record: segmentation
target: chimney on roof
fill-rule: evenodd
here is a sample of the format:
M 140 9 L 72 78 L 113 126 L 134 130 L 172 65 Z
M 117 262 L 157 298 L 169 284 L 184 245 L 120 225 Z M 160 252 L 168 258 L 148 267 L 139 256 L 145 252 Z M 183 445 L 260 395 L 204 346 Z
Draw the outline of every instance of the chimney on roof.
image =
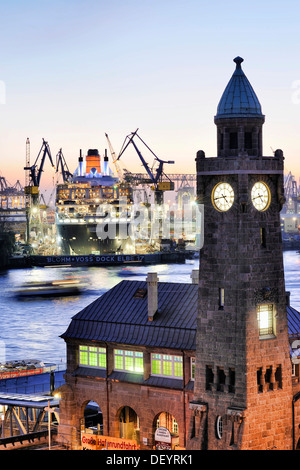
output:
M 157 311 L 158 307 L 158 280 L 157 273 L 148 273 L 148 275 L 146 279 L 147 283 L 148 308 L 148 321 L 153 321 L 154 316 Z
M 199 270 L 192 270 L 192 272 L 191 276 L 190 276 L 192 280 L 192 284 L 198 284 L 199 280 Z
M 287 290 L 285 294 L 286 296 L 286 305 L 289 306 L 290 306 L 290 292 L 288 291 Z

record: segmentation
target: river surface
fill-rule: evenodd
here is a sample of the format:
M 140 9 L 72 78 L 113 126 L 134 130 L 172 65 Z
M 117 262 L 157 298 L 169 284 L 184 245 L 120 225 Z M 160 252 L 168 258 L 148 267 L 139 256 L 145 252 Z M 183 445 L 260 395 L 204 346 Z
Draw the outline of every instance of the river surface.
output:
M 148 272 L 157 272 L 160 281 L 190 283 L 192 270 L 198 268 L 199 264 L 195 261 L 184 264 L 177 264 L 150 266 L 130 266 L 71 268 L 66 267 L 46 268 L 16 269 L 0 273 L 0 361 L 18 359 L 39 359 L 46 362 L 65 363 L 66 355 L 65 341 L 60 336 L 66 330 L 73 316 L 123 279 L 145 280 Z M 48 281 L 66 278 L 71 276 L 78 278 L 85 283 L 81 295 L 57 298 L 34 298 L 19 301 L 15 294 L 15 289 L 23 283 L 33 281 Z M 291 305 L 300 311 L 300 255 L 295 251 L 285 251 L 284 256 L 286 290 L 291 291 Z

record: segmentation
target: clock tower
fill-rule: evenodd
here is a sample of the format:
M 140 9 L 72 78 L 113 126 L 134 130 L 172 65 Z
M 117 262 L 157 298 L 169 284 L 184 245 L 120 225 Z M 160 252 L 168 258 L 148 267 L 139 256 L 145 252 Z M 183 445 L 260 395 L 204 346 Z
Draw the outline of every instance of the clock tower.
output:
M 284 202 L 283 178 L 284 164 L 283 152 L 279 149 L 271 156 L 263 156 L 262 130 L 265 119 L 258 99 L 241 66 L 243 59 L 238 57 L 234 59 L 236 68 L 220 100 L 215 118 L 217 130 L 217 157 L 207 158 L 202 150 L 196 154 L 198 202 L 204 206 L 204 244 L 200 252 L 199 283 L 199 300 L 194 398 L 190 405 L 192 416 L 190 427 L 188 449 L 228 450 L 232 449 L 255 450 L 292 449 L 292 397 L 291 366 L 288 336 L 284 274 L 281 238 L 280 211 Z

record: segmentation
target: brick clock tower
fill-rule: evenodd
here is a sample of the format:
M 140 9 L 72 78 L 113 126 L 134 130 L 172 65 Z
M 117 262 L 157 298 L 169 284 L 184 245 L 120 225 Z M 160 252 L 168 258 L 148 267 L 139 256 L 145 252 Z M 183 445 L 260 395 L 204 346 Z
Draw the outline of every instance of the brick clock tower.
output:
M 283 152 L 277 149 L 272 157 L 263 156 L 262 139 L 262 130 L 264 119 L 258 99 L 241 66 L 243 59 L 237 56 L 234 60 L 236 68 L 220 100 L 215 118 L 217 130 L 217 157 L 207 159 L 203 151 L 197 152 L 197 184 L 198 202 L 204 205 L 204 245 L 200 252 L 199 285 L 199 304 L 194 399 L 190 404 L 192 419 L 190 424 L 188 449 L 226 450 L 233 449 L 253 450 L 292 449 L 292 389 L 286 306 L 286 299 L 280 225 L 280 211 L 284 202 L 283 179 Z

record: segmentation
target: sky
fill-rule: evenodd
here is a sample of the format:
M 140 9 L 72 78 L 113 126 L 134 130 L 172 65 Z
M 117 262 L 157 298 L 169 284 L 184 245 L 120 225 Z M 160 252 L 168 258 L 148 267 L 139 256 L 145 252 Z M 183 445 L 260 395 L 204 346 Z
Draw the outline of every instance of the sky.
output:
M 85 155 L 89 148 L 98 148 L 102 156 L 108 144 L 104 133 L 108 135 L 117 155 L 126 136 L 138 128 L 141 137 L 160 159 L 176 161 L 174 165 L 165 165 L 165 173 L 195 173 L 195 157 L 198 150 L 204 150 L 208 157 L 216 157 L 216 129 L 214 118 L 219 100 L 235 68 L 233 60 L 236 56 L 244 57 L 243 68 L 259 99 L 266 118 L 264 126 L 264 155 L 271 156 L 278 147 L 284 151 L 286 173 L 291 171 L 298 180 L 300 176 L 300 4 L 299 0 L 273 1 L 201 0 L 9 0 L 0 0 L 0 173 L 13 185 L 18 179 L 25 184 L 26 138 L 30 138 L 31 165 L 36 160 L 44 138 L 48 142 L 54 162 L 60 147 L 71 172 L 76 169 L 80 148 Z M 133 172 L 145 171 L 132 145 L 121 157 L 122 166 Z M 40 187 L 52 181 L 53 172 L 47 160 Z M 151 167 L 154 158 L 143 154 Z

